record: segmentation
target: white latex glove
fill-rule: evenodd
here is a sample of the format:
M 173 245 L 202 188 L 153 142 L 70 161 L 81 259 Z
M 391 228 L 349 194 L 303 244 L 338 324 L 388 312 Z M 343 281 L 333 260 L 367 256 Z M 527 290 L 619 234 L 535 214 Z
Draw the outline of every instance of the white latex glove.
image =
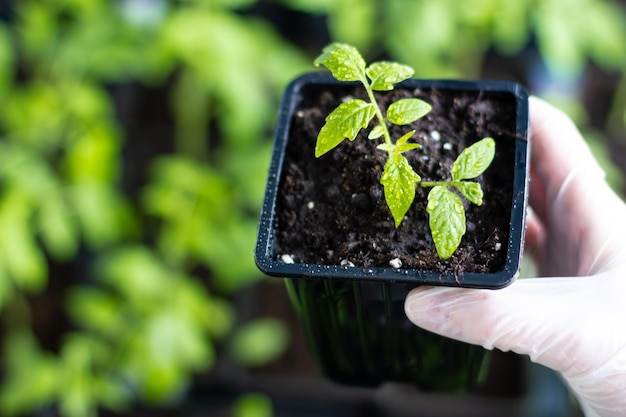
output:
M 531 156 L 530 211 L 527 221 L 526 255 L 535 256 L 541 278 L 523 279 L 502 290 L 485 290 L 421 287 L 414 290 L 408 295 L 405 306 L 407 315 L 416 325 L 439 334 L 477 345 L 529 355 L 531 360 L 560 372 L 578 398 L 586 416 L 626 416 L 626 206 L 604 181 L 604 174 L 570 119 L 552 106 L 536 98 L 530 98 Z

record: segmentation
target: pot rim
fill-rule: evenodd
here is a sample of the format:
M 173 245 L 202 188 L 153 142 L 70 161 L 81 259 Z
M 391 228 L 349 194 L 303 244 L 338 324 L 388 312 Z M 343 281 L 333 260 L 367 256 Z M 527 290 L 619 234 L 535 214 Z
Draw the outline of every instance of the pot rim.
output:
M 346 85 L 326 73 L 307 73 L 293 80 L 285 90 L 278 114 L 274 145 L 264 199 L 261 211 L 254 258 L 257 266 L 264 274 L 274 277 L 288 278 L 357 280 L 379 282 L 393 282 L 418 285 L 428 285 L 494 289 L 502 288 L 511 284 L 519 275 L 523 250 L 526 208 L 528 199 L 529 133 L 528 104 L 528 94 L 526 89 L 518 83 L 510 81 L 494 80 L 452 80 L 410 79 L 398 84 L 398 87 L 411 88 L 425 88 L 441 90 L 477 90 L 510 93 L 516 98 L 516 117 L 515 160 L 511 214 L 511 224 L 507 246 L 507 258 L 504 266 L 500 271 L 493 273 L 466 272 L 461 275 L 430 270 L 408 269 L 385 267 L 354 267 L 335 265 L 325 265 L 302 263 L 286 263 L 276 259 L 274 230 L 276 229 L 276 201 L 282 168 L 290 130 L 291 117 L 302 96 L 301 92 L 304 86 L 313 84 L 328 85 Z

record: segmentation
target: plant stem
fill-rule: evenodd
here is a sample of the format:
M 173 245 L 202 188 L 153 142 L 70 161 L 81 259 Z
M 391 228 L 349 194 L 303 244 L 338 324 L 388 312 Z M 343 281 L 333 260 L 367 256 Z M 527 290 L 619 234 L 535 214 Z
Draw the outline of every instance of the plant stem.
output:
M 386 144 L 393 145 L 391 137 L 386 124 L 386 121 L 380 109 L 380 107 L 375 97 L 374 92 L 366 78 L 361 80 L 366 90 L 371 103 L 375 105 L 375 113 L 380 125 L 383 130 L 383 134 Z
M 418 183 L 419 186 L 424 187 L 446 186 L 458 186 L 462 184 L 464 182 L 460 181 L 422 181 Z

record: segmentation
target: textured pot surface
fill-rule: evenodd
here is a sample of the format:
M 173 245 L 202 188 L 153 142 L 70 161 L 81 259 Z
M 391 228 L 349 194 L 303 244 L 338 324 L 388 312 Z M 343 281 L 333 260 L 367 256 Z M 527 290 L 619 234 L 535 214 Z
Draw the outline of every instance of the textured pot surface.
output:
M 479 346 L 470 345 L 440 336 L 418 328 L 409 321 L 404 312 L 404 301 L 412 286 L 405 284 L 377 283 L 373 282 L 289 279 L 287 285 L 291 301 L 302 324 L 314 357 L 324 375 L 343 384 L 363 386 L 376 386 L 387 381 L 411 383 L 423 391 L 452 393 L 470 390 L 479 384 L 485 375 L 490 353 Z

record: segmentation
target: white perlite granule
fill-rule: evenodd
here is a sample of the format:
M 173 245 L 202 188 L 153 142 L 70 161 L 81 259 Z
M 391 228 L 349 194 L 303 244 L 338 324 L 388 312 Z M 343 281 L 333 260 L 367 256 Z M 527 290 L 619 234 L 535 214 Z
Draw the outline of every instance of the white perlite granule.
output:
M 295 262 L 293 255 L 288 254 L 284 254 L 280 256 L 280 258 L 283 263 L 290 264 L 294 264 Z
M 396 269 L 398 269 L 402 267 L 402 262 L 399 258 L 395 258 L 389 261 L 389 265 Z

